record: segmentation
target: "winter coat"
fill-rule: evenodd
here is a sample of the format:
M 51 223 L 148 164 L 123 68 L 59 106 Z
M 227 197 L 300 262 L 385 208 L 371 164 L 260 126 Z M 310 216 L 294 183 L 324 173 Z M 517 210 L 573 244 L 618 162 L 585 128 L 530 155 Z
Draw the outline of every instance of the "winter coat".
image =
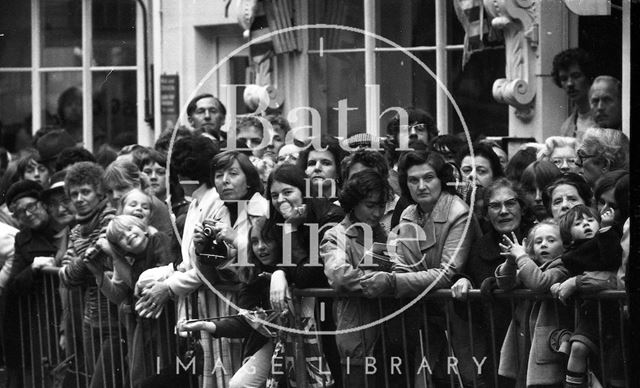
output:
M 324 272 L 331 287 L 338 292 L 362 292 L 360 281 L 367 273 L 374 272 L 370 269 L 364 270 L 358 266 L 366 250 L 372 247 L 365 247 L 364 232 L 361 227 L 354 226 L 350 216 L 346 216 L 339 224 L 328 230 L 325 234 L 320 247 L 320 255 L 324 265 Z M 379 316 L 378 300 L 354 296 L 335 298 L 333 305 L 333 313 L 337 330 L 343 330 L 358 327 L 375 321 Z M 354 365 L 363 361 L 365 356 L 373 356 L 376 343 L 380 335 L 379 325 L 370 328 L 348 333 L 335 335 L 340 356 L 343 361 L 349 357 Z M 387 236 L 381 224 L 373 230 L 373 241 L 386 243 Z
M 396 244 L 397 259 L 395 282 L 395 297 L 415 296 L 421 293 L 428 287 L 435 289 L 451 287 L 453 277 L 462 270 L 465 264 L 476 232 L 475 225 L 468 207 L 463 200 L 456 196 L 448 193 L 442 192 L 430 214 L 421 222 L 421 212 L 416 204 L 409 206 L 403 213 L 400 224 Z M 421 231 L 416 228 L 416 224 L 421 227 Z
M 550 334 L 556 329 L 571 328 L 572 318 L 571 311 L 551 300 L 535 301 L 524 300 L 518 303 L 514 316 L 508 330 L 501 350 L 499 370 L 500 375 L 516 379 L 516 387 L 521 387 L 533 385 L 544 385 L 561 384 L 564 378 L 564 359 L 562 354 L 552 351 L 549 345 Z M 530 289 L 535 292 L 548 292 L 551 285 L 568 279 L 568 272 L 559 258 L 553 261 L 548 262 L 539 267 L 527 254 L 516 259 L 516 266 L 507 261 L 496 270 L 496 278 L 500 288 L 507 290 L 520 286 Z

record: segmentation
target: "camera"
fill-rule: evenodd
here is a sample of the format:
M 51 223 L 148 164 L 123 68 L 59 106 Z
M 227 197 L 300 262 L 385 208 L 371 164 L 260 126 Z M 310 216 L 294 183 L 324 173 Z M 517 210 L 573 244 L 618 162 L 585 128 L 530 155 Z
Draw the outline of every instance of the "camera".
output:
M 103 259 L 107 254 L 98 245 L 94 245 L 87 248 L 84 255 L 84 260 L 93 262 L 94 261 Z
M 218 221 L 212 220 L 204 220 L 202 224 L 204 234 L 206 238 L 204 248 L 200 254 L 202 263 L 205 264 L 217 264 L 227 259 L 227 249 L 225 244 L 216 240 L 215 227 Z

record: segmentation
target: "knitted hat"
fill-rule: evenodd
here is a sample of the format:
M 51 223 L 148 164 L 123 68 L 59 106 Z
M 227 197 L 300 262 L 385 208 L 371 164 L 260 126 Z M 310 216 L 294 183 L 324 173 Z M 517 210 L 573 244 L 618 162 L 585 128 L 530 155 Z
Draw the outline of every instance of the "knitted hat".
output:
M 38 183 L 34 181 L 26 180 L 23 180 L 16 182 L 10 186 L 5 197 L 7 205 L 11 206 L 13 202 L 14 202 L 21 198 L 27 197 L 31 197 L 36 199 L 40 199 L 43 191 L 43 187 Z

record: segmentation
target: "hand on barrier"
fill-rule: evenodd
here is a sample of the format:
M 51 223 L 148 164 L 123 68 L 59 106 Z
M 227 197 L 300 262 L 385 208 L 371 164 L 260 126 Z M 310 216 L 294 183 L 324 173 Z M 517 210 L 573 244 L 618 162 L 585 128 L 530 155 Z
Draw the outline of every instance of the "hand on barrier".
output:
M 550 290 L 552 294 L 557 298 L 564 304 L 566 305 L 569 298 L 574 294 L 577 289 L 576 279 L 577 278 L 573 277 L 566 280 L 562 283 L 557 283 L 553 285 Z
M 157 319 L 161 314 L 164 305 L 170 296 L 170 291 L 168 286 L 163 282 L 151 282 L 141 291 L 141 299 L 135 304 L 135 309 L 139 316 L 146 318 L 150 318 Z
M 497 289 L 498 289 L 497 281 L 495 277 L 487 277 L 482 283 L 480 288 L 481 296 L 486 299 L 493 300 L 493 291 Z
M 54 266 L 54 258 L 52 257 L 48 257 L 39 256 L 35 257 L 32 264 L 31 263 L 31 268 L 34 270 L 38 270 L 46 266 Z
M 280 312 L 285 312 L 289 310 L 289 306 L 288 304 L 291 300 L 291 296 L 289 288 L 285 273 L 281 270 L 278 270 L 273 273 L 271 277 L 270 290 L 270 302 L 271 306 L 275 311 Z
M 473 288 L 470 280 L 466 278 L 461 278 L 451 287 L 452 297 L 462 301 L 466 301 L 469 290 Z
M 391 292 L 393 288 L 391 277 L 390 273 L 382 272 L 373 272 L 368 274 L 367 274 L 360 280 L 360 284 L 364 295 L 369 298 L 374 298 L 387 293 Z

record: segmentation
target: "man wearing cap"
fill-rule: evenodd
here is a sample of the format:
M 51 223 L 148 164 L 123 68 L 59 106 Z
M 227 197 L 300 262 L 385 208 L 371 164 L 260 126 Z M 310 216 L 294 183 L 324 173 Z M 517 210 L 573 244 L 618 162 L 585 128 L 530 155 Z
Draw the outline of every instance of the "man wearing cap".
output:
M 14 248 L 14 259 L 6 289 L 6 311 L 3 315 L 5 332 L 4 345 L 9 385 L 16 383 L 21 387 L 21 377 L 22 359 L 31 355 L 21 353 L 20 349 L 36 349 L 37 344 L 29 347 L 29 340 L 38 338 L 36 333 L 39 328 L 38 322 L 29 322 L 39 314 L 43 314 L 49 306 L 40 305 L 45 301 L 39 297 L 40 303 L 31 306 L 32 316 L 20 312 L 26 310 L 28 300 L 22 297 L 33 289 L 41 286 L 40 269 L 45 266 L 50 266 L 54 264 L 54 257 L 58 251 L 60 239 L 42 200 L 43 188 L 38 182 L 24 180 L 14 183 L 7 192 L 6 200 L 13 217 L 17 219 L 20 226 L 19 232 L 16 234 Z M 35 332 L 23 334 L 25 338 L 21 338 L 21 328 L 32 328 Z M 43 323 L 52 326 L 41 330 L 57 330 L 52 322 Z M 40 370 L 39 366 L 31 365 L 34 373 Z M 21 310 L 20 304 L 24 304 Z M 39 361 L 39 357 L 33 358 Z
M 37 149 L 40 156 L 39 163 L 44 164 L 51 172 L 56 171 L 55 166 L 58 156 L 64 149 L 76 146 L 76 143 L 74 139 L 66 130 L 60 129 L 55 129 L 48 132 L 36 140 L 35 147 Z
M 65 190 L 65 183 L 66 171 L 59 171 L 51 177 L 50 187 L 43 191 L 42 198 L 50 217 L 50 221 L 59 232 L 55 235 L 60 238 L 57 252 L 54 258 L 55 266 L 60 267 L 68 246 L 68 238 L 71 227 L 75 225 L 75 209 Z M 62 310 L 62 315 L 59 328 L 60 338 L 59 344 L 65 352 L 66 358 L 77 352 L 76 359 L 82 360 L 82 339 L 80 335 L 75 336 L 67 334 L 73 332 L 74 328 L 80 328 L 82 324 L 83 297 L 81 288 L 68 288 L 61 284 L 59 288 Z M 77 364 L 76 369 L 81 366 Z

